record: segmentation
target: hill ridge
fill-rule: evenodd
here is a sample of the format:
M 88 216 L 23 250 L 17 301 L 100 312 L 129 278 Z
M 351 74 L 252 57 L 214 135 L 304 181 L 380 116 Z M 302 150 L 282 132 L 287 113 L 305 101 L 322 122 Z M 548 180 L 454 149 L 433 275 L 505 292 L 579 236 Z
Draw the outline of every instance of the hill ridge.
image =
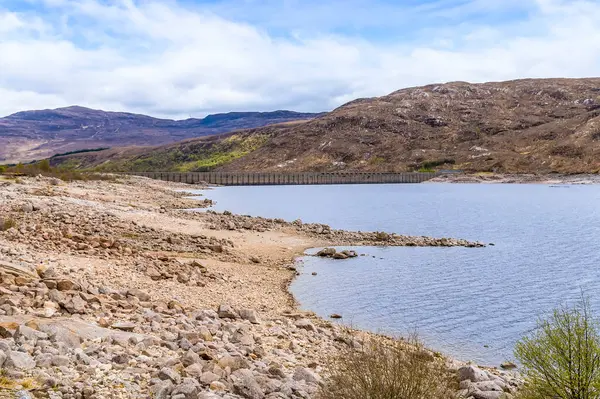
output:
M 280 124 L 238 131 L 234 134 L 187 141 L 154 148 L 150 151 L 135 149 L 107 151 L 73 158 L 68 161 L 81 167 L 95 167 L 102 165 L 103 170 L 185 170 L 262 171 L 381 171 L 394 172 L 451 168 L 477 172 L 544 173 L 595 173 L 600 171 L 600 78 L 521 79 L 503 82 L 472 83 L 454 82 L 401 89 L 384 96 L 354 100 L 320 117 L 301 123 Z
M 192 118 L 177 120 L 156 118 L 141 114 L 113 111 L 105 111 L 74 105 L 53 109 L 22 111 L 0 118 L 0 162 L 23 161 L 46 158 L 55 154 L 91 148 L 138 145 L 160 145 L 196 137 L 222 133 L 239 129 L 258 127 L 276 123 L 310 119 L 322 114 L 318 114 L 279 110 L 270 112 L 243 112 L 212 114 L 204 118 Z

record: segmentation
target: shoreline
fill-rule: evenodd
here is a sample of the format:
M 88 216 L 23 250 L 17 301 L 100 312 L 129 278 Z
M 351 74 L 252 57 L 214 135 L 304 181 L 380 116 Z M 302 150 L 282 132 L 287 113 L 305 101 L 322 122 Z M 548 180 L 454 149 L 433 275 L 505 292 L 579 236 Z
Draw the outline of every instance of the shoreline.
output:
M 557 174 L 520 174 L 498 173 L 452 173 L 439 176 L 424 182 L 425 184 L 440 183 L 465 184 L 531 184 L 554 185 L 591 185 L 600 184 L 600 174 L 575 174 L 571 175 Z
M 147 397 L 148 392 L 167 398 L 184 391 L 194 391 L 201 399 L 250 397 L 248 391 L 260 398 L 275 394 L 293 398 L 295 391 L 312 398 L 318 389 L 330 357 L 346 346 L 359 348 L 368 332 L 352 330 L 302 310 L 288 287 L 296 276 L 292 263 L 308 249 L 329 246 L 401 245 L 434 246 L 484 246 L 467 240 L 339 231 L 322 224 L 207 212 L 188 212 L 189 208 L 210 205 L 210 201 L 185 199 L 190 186 L 135 177 L 119 178 L 114 181 L 61 182 L 51 178 L 36 177 L 13 180 L 0 178 L 0 283 L 0 331 L 6 345 L 0 349 L 9 358 L 4 364 L 13 388 L 0 385 L 0 398 L 2 390 L 23 388 L 36 392 L 55 386 L 64 399 L 78 395 L 91 398 L 117 397 L 130 398 Z M 491 369 L 490 374 L 515 382 L 512 374 Z M 448 359 L 456 368 L 465 364 Z

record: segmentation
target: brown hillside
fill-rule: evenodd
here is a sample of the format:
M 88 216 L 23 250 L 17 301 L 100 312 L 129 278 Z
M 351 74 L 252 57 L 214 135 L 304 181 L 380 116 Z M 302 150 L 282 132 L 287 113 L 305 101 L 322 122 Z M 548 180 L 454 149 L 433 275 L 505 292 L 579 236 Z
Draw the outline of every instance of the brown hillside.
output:
M 532 79 L 493 83 L 475 84 L 456 82 L 400 90 L 383 97 L 355 100 L 317 119 L 299 124 L 272 126 L 238 132 L 241 137 L 261 136 L 260 144 L 215 166 L 222 170 L 334 171 L 339 170 L 398 171 L 432 167 L 464 169 L 471 171 L 536 172 L 597 172 L 600 168 L 600 78 L 582 79 Z M 205 141 L 192 140 L 177 146 L 179 153 L 211 150 Z M 177 170 L 177 162 L 164 166 Z

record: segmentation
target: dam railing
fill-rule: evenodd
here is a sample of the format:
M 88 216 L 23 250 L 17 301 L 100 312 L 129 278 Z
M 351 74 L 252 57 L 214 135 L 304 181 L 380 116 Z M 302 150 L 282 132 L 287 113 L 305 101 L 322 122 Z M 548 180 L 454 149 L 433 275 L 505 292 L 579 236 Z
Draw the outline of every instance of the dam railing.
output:
M 128 174 L 147 177 L 154 179 L 191 184 L 200 184 L 204 183 L 227 186 L 262 185 L 308 185 L 331 184 L 383 184 L 420 183 L 440 175 L 440 173 L 424 173 L 420 172 L 390 173 L 348 172 L 310 172 L 288 173 L 254 173 L 232 172 L 133 172 Z

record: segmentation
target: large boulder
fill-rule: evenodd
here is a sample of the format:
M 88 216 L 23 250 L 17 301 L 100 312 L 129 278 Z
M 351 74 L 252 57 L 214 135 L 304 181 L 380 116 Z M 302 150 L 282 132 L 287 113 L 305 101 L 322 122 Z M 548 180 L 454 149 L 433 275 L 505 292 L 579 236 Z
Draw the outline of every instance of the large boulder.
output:
M 185 378 L 183 382 L 179 385 L 175 386 L 172 392 L 172 397 L 183 397 L 186 399 L 196 399 L 200 390 L 199 383 L 195 380 L 191 378 Z
M 260 324 L 260 319 L 255 309 L 241 309 L 240 311 L 239 309 L 239 314 L 242 319 L 247 320 L 254 324 Z
M 245 369 L 240 369 L 232 373 L 231 378 L 233 382 L 234 393 L 248 399 L 262 399 L 266 397 L 264 392 L 256 380 L 251 370 Z
M 473 365 L 469 366 L 464 366 L 458 369 L 458 373 L 460 381 L 468 380 L 472 382 L 477 382 L 486 381 L 490 380 L 486 372 Z
M 337 251 L 336 250 L 335 248 L 325 248 L 317 252 L 317 256 L 322 257 L 331 257 L 335 255 Z
M 222 318 L 236 319 L 240 317 L 239 316 L 231 306 L 226 304 L 221 304 L 219 307 L 218 312 L 217 312 L 219 317 Z
M 319 376 L 311 370 L 307 368 L 301 367 L 297 367 L 292 378 L 296 381 L 305 381 L 306 383 L 313 384 L 318 384 L 321 380 Z
M 28 354 L 24 352 L 11 351 L 7 354 L 7 358 L 3 366 L 10 368 L 14 368 L 22 370 L 30 370 L 35 368 L 36 364 L 35 360 Z

